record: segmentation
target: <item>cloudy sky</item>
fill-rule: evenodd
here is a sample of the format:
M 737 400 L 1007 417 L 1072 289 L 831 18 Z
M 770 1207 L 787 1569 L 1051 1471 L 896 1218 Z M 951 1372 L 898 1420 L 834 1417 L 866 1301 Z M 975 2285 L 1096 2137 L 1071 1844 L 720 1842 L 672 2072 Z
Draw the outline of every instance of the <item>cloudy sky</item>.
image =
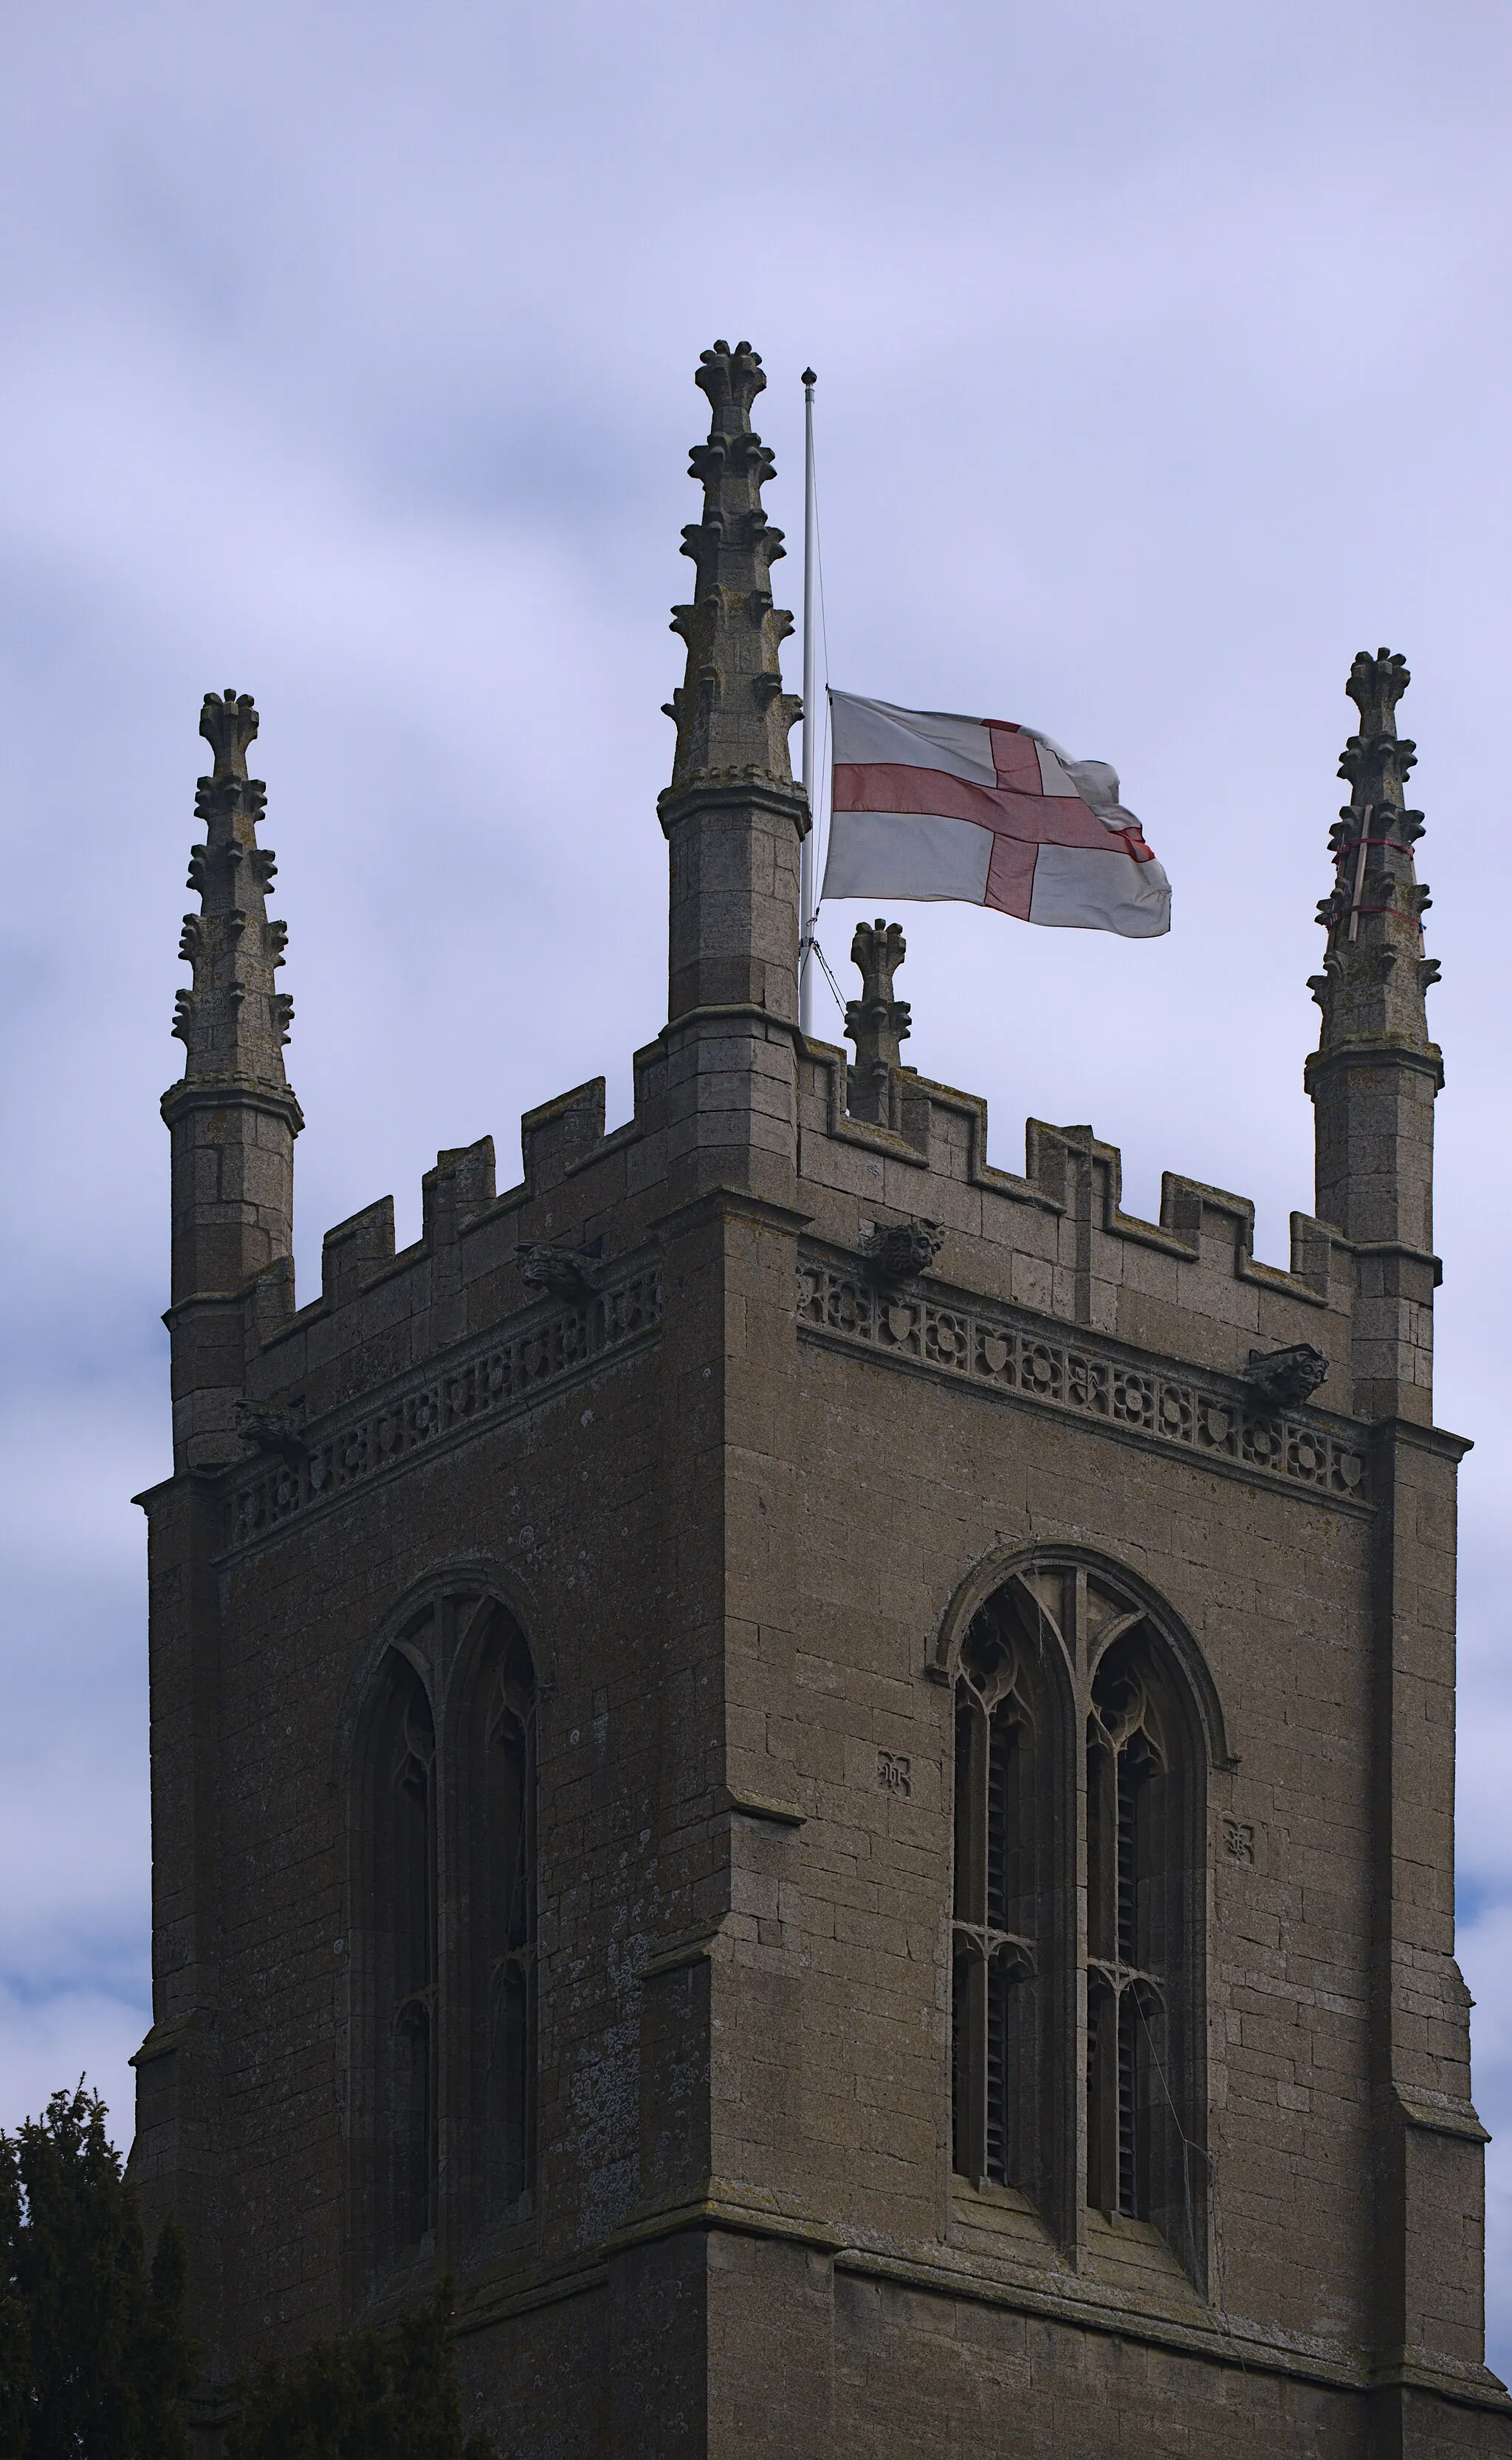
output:
M 1254 1197 L 1262 1255 L 1284 1262 L 1289 1210 L 1311 1206 L 1310 997 L 1351 655 L 1384 643 L 1408 654 L 1441 1044 L 1439 1418 L 1477 1438 L 1464 1474 L 1460 1954 L 1476 1997 L 1477 2096 L 1492 2127 L 1493 2352 L 1512 2365 L 1512 1839 L 1502 1809 L 1512 1724 L 1506 1520 L 1507 856 L 1499 737 L 1507 642 L 1511 17 L 1498 0 L 1271 0 L 1264 10 L 1015 0 L 769 0 L 757 17 L 687 5 L 460 0 L 106 6 L 9 10 L 0 37 L 4 693 L 5 1495 L 0 2124 L 87 2068 L 129 2134 L 127 2056 L 145 2029 L 147 1873 L 141 1521 L 126 1498 L 166 1471 L 167 1141 L 156 1104 L 180 1055 L 168 1035 L 204 689 L 254 691 L 297 1015 L 289 1067 L 309 1124 L 299 1147 L 298 1270 L 310 1290 L 324 1227 L 391 1189 L 405 1240 L 435 1149 L 494 1133 L 508 1181 L 519 1112 L 598 1071 L 625 1114 L 631 1053 L 664 1015 L 664 850 L 653 805 L 669 765 L 679 529 L 697 512 L 683 456 L 705 417 L 690 371 L 717 334 L 763 350 L 789 604 L 800 603 L 802 367 L 817 365 L 829 668 L 837 685 L 907 703 L 1014 715 L 1114 763 L 1176 885 L 1176 927 L 1160 944 L 1031 930 L 964 908 L 909 912 L 914 1063 L 991 1097 L 996 1159 L 1019 1164 L 1024 1114 L 1090 1121 L 1124 1150 L 1126 1202 L 1154 1211 L 1165 1167 Z M 853 915 L 835 908 L 823 934 L 842 976 Z

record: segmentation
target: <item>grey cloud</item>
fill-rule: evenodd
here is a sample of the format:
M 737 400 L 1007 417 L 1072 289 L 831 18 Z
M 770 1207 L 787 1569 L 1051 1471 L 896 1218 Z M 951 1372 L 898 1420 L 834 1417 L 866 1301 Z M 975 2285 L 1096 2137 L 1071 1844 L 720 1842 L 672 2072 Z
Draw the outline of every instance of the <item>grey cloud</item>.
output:
M 751 31 L 690 6 L 333 6 L 121 11 L 67 0 L 16 22 L 0 117 L 8 614 L 0 641 L 7 835 L 3 1441 L 17 1480 L 5 1651 L 13 1750 L 56 1773 L 15 1797 L 32 1856 L 0 1965 L 0 2121 L 89 2058 L 121 2127 L 141 1979 L 142 1606 L 133 1491 L 163 1467 L 166 1144 L 155 1107 L 178 1055 L 168 1035 L 203 690 L 254 689 L 297 1020 L 289 1062 L 309 1123 L 299 1151 L 299 1272 L 309 1289 L 324 1226 L 391 1188 L 404 1234 L 435 1147 L 493 1131 L 507 1177 L 518 1111 L 602 1069 L 622 1115 L 631 1049 L 656 1029 L 663 1003 L 664 852 L 653 809 L 670 759 L 668 603 L 682 596 L 697 350 L 748 332 L 772 375 L 759 422 L 779 456 L 771 511 L 798 545 L 802 365 L 818 364 L 828 636 L 835 681 L 906 702 L 1017 714 L 1115 766 L 1177 888 L 1171 941 L 1130 948 L 937 907 L 908 918 L 915 1060 L 991 1097 L 997 1156 L 1017 1161 L 1024 1113 L 1091 1120 L 1124 1146 L 1128 1202 L 1153 1210 L 1167 1167 L 1253 1195 L 1268 1257 L 1311 1198 L 1308 997 L 1351 654 L 1385 639 L 1408 652 L 1448 1088 L 1440 1107 L 1440 1419 L 1479 1436 L 1465 1472 L 1465 1848 L 1480 1897 L 1465 1963 L 1488 2011 L 1512 1878 L 1496 1758 L 1476 1737 L 1506 1715 L 1502 1262 L 1507 857 L 1495 735 L 1506 662 L 1509 172 L 1501 132 L 1512 28 L 1501 8 L 1111 6 L 774 6 Z M 1500 2013 L 1480 2085 L 1492 2125 L 1512 2108 Z M 1496 2224 L 1512 2244 L 1512 2168 L 1496 2150 Z M 840 971 L 853 918 L 838 909 L 824 933 Z

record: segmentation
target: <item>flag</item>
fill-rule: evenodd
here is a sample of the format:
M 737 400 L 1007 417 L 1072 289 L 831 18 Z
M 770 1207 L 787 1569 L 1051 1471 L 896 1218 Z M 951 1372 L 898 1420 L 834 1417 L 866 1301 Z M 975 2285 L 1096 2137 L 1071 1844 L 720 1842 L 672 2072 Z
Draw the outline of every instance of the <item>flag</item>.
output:
M 833 795 L 823 897 L 971 901 L 1040 924 L 1109 930 L 1129 937 L 1157 937 L 1169 931 L 1170 885 L 1133 815 L 1120 803 L 1118 775 L 1105 762 L 1074 760 L 1047 736 L 1020 724 L 910 710 L 832 690 Z

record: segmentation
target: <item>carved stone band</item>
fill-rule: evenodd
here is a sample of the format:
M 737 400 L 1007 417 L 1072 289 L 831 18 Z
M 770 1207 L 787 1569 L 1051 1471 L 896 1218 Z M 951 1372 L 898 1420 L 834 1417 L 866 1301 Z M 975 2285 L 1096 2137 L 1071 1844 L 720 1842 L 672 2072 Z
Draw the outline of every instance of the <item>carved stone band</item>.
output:
M 326 1431 L 311 1428 L 305 1458 L 286 1461 L 237 1485 L 230 1499 L 226 1543 L 230 1549 L 255 1542 L 303 1512 L 332 1500 L 402 1458 L 471 1427 L 516 1413 L 576 1371 L 618 1351 L 659 1323 L 662 1307 L 660 1269 L 653 1264 L 581 1305 L 521 1325 L 514 1333 L 462 1350 L 456 1357 L 398 1390 L 381 1406 L 367 1408 Z
M 900 1291 L 877 1290 L 864 1272 L 804 1260 L 799 1268 L 798 1314 L 801 1330 L 908 1365 L 961 1377 L 977 1387 L 1102 1424 L 1112 1430 L 1309 1491 L 1319 1500 L 1368 1503 L 1366 1460 L 1354 1442 L 1312 1419 L 1265 1409 L 1238 1384 L 1232 1390 L 1152 1362 L 1139 1362 L 1007 1310 L 942 1305 Z

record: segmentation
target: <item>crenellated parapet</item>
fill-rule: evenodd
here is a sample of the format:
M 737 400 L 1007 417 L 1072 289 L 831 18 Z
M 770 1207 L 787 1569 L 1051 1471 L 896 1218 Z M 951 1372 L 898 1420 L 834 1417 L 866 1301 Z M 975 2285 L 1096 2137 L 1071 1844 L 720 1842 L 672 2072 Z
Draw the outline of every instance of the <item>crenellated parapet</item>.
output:
M 690 475 L 704 487 L 704 519 L 683 530 L 682 552 L 694 562 L 697 579 L 693 603 L 674 607 L 672 627 L 687 645 L 686 679 L 666 708 L 679 729 L 671 790 L 674 796 L 694 781 L 759 777 L 791 785 L 788 732 L 801 713 L 801 701 L 783 688 L 779 652 L 794 620 L 773 604 L 769 567 L 786 553 L 782 531 L 769 523 L 761 501 L 763 486 L 774 473 L 774 456 L 750 427 L 750 406 L 766 382 L 759 354 L 746 343 L 719 343 L 703 353 L 695 380 L 709 399 L 712 419 L 707 441 L 691 449 Z
M 1254 1205 L 1247 1198 L 1167 1172 L 1155 1220 L 1124 1210 L 1121 1153 L 1087 1129 L 1029 1121 L 1022 1174 L 991 1164 L 983 1099 L 898 1069 L 892 1120 L 858 1117 L 843 1051 L 811 1041 L 802 1079 L 803 1154 L 795 1211 L 823 1250 L 872 1292 L 949 1309 L 980 1303 L 1082 1341 L 1092 1336 L 1236 1379 L 1291 1407 L 1321 1389 L 1322 1407 L 1349 1414 L 1354 1273 L 1349 1245 L 1311 1217 L 1293 1216 L 1290 1267 L 1269 1266 L 1254 1255 Z M 370 1380 L 416 1373 L 503 1322 L 527 1326 L 547 1304 L 583 1310 L 657 1244 L 681 1212 L 674 1071 L 661 1040 L 637 1053 L 634 1116 L 605 1133 L 603 1079 L 576 1088 L 520 1119 L 521 1177 L 496 1190 L 493 1139 L 440 1154 L 422 1182 L 422 1235 L 396 1253 L 393 1200 L 386 1197 L 326 1232 L 321 1293 L 296 1310 L 290 1268 L 262 1273 L 242 1300 L 249 1396 L 258 1407 L 288 1407 L 296 1396 L 313 1417 L 355 1404 Z

